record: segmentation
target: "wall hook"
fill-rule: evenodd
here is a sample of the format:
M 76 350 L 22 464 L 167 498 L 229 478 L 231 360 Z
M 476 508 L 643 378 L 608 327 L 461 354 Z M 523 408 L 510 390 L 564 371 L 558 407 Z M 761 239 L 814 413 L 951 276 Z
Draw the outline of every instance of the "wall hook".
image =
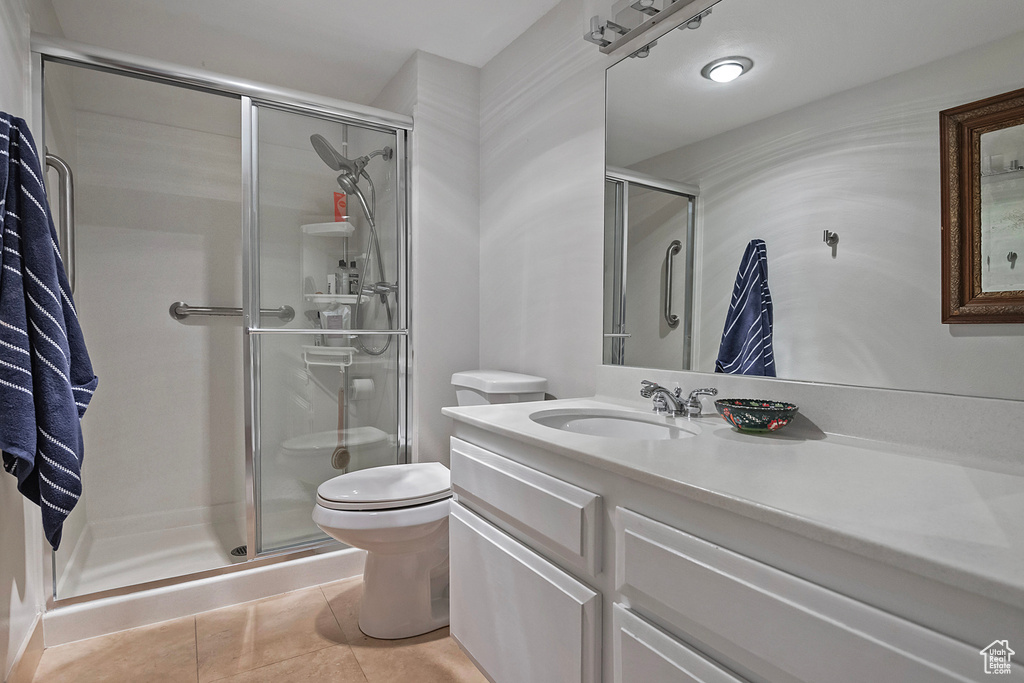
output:
M 1015 263 L 1017 259 L 1017 253 L 1013 251 L 1010 251 L 1007 256 L 1007 261 L 1009 261 L 1011 270 L 1015 267 Z

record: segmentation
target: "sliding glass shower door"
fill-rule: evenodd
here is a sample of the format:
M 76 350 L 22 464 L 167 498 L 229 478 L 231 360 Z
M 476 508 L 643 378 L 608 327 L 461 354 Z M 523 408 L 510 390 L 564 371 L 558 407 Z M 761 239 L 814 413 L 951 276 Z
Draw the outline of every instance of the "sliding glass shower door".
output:
M 270 552 L 325 537 L 310 518 L 318 484 L 345 472 L 400 462 L 405 452 L 399 423 L 404 420 L 404 375 L 406 344 L 404 233 L 404 134 L 333 118 L 311 116 L 263 104 L 252 105 L 255 140 L 253 166 L 258 198 L 254 221 L 251 311 L 261 310 L 251 336 L 258 400 L 254 405 L 254 474 L 257 494 L 256 552 Z M 281 307 L 294 311 L 294 318 L 282 320 Z
M 607 173 L 605 199 L 604 335 L 604 364 L 679 370 L 690 369 L 691 355 L 694 266 L 695 202 L 696 189 L 622 170 Z
M 61 546 L 54 556 L 53 584 L 57 599 L 70 598 L 222 567 L 236 561 L 229 550 L 246 542 L 243 363 L 239 318 L 191 316 L 180 321 L 167 313 L 175 301 L 202 306 L 239 306 L 242 294 L 241 128 L 238 99 L 61 63 L 45 62 L 43 139 L 49 154 L 61 158 L 73 172 L 75 303 L 100 385 L 82 423 L 84 441 L 83 496 L 66 522 Z M 55 210 L 62 199 L 52 170 L 49 195 Z
M 100 385 L 82 423 L 84 438 L 83 497 L 65 525 L 63 545 L 53 555 L 54 598 L 59 601 L 126 592 L 195 575 L 222 572 L 291 548 L 339 548 L 310 520 L 318 484 L 345 472 L 406 460 L 407 292 L 406 120 L 361 109 L 357 115 L 320 100 L 282 91 L 280 100 L 255 100 L 235 81 L 86 55 L 77 61 L 61 48 L 58 57 L 39 56 L 44 133 L 37 136 L 59 168 L 71 168 L 75 203 L 76 305 Z M 56 173 L 51 173 L 49 193 L 55 216 L 60 212 Z M 247 91 L 268 97 L 274 89 L 255 85 Z

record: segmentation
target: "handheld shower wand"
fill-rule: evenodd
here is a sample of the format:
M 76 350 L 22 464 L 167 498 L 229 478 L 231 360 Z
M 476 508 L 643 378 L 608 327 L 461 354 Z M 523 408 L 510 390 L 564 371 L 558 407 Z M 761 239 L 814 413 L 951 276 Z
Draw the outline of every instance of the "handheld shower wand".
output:
M 362 207 L 369 226 L 369 233 L 366 254 L 368 260 L 373 250 L 380 281 L 367 288 L 365 284 L 359 288 L 355 309 L 355 325 L 359 328 L 362 315 L 362 303 L 364 294 L 378 294 L 385 307 L 389 329 L 393 329 L 393 316 L 388 293 L 396 290 L 387 280 L 375 224 L 375 192 L 372 180 L 365 170 L 366 166 L 373 157 L 380 156 L 386 161 L 391 161 L 394 153 L 392 148 L 386 147 L 353 160 L 343 156 L 321 134 L 314 134 L 309 138 L 313 148 L 328 167 L 340 172 L 336 179 L 339 186 L 346 194 L 355 196 Z M 382 355 L 392 343 L 389 335 L 384 346 L 379 349 L 371 349 L 357 338 L 356 343 L 362 350 L 372 355 Z M 358 186 L 360 177 L 365 178 L 371 187 L 371 201 L 367 202 L 366 197 Z

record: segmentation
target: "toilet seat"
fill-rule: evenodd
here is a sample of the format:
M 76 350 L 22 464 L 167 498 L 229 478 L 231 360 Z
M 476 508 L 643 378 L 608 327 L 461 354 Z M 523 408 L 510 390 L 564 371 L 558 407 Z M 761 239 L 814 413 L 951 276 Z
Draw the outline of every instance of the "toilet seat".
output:
M 432 462 L 382 466 L 341 475 L 322 483 L 317 490 L 317 504 L 325 509 L 345 511 L 393 510 L 427 504 L 448 498 L 452 495 L 449 470 L 443 464 Z

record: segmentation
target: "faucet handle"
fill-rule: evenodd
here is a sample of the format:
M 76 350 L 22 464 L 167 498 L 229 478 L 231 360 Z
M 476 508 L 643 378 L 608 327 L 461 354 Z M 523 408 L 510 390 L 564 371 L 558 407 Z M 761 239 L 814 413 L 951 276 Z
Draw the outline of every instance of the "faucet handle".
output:
M 640 391 L 641 397 L 646 398 L 651 398 L 659 387 L 658 383 L 648 380 L 643 380 L 641 383 L 642 387 Z
M 699 388 L 701 389 L 696 389 L 690 392 L 688 399 L 690 402 L 697 400 L 699 396 L 714 396 L 718 394 L 717 388 Z
M 684 405 L 684 409 L 688 417 L 698 417 L 702 414 L 703 407 L 699 397 L 702 396 L 715 396 L 719 391 L 715 388 L 701 388 L 691 391 L 687 400 Z

